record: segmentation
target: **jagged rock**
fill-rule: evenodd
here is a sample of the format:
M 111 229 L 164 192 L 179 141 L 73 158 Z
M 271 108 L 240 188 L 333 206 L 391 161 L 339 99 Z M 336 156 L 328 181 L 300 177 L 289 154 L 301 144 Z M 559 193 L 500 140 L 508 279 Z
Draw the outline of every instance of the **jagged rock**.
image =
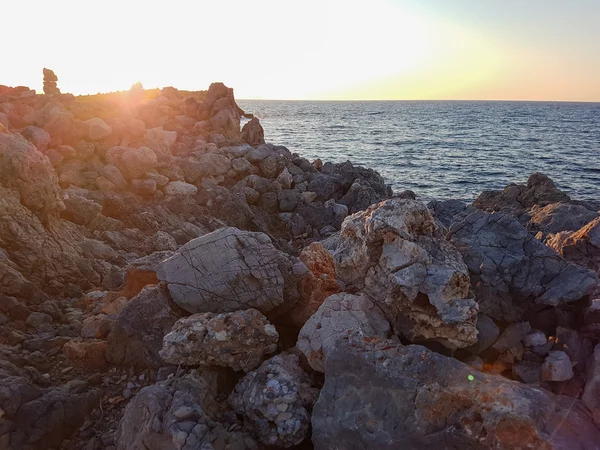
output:
M 505 187 L 503 191 L 485 191 L 480 194 L 477 199 L 473 202 L 473 206 L 489 212 L 498 211 L 506 212 L 517 216 L 521 214 L 526 210 L 534 206 L 543 207 L 553 203 L 564 202 L 570 202 L 571 200 L 569 196 L 558 189 L 550 178 L 541 173 L 534 173 L 529 178 L 526 185 L 510 184 Z
M 139 367 L 159 367 L 165 364 L 159 355 L 162 345 L 164 335 L 171 331 L 173 324 L 183 315 L 170 300 L 167 290 L 164 284 L 145 286 L 140 293 L 132 299 L 120 313 L 108 338 L 106 357 L 109 362 L 120 365 L 135 365 Z
M 66 209 L 61 212 L 61 217 L 79 225 L 87 226 L 102 212 L 102 205 L 81 195 L 78 195 L 74 190 L 65 190 L 63 197 L 63 202 Z
M 538 362 L 532 361 L 522 361 L 512 366 L 512 373 L 516 378 L 521 380 L 525 383 L 529 384 L 533 384 L 538 383 L 542 381 L 542 364 Z
M 160 264 L 157 271 L 159 280 L 166 282 L 173 299 L 179 306 L 191 313 L 206 312 L 230 312 L 250 308 L 254 308 L 265 314 L 277 308 L 282 312 L 292 307 L 298 298 L 297 284 L 299 276 L 304 275 L 307 268 L 296 259 L 281 252 L 274 247 L 269 237 L 262 233 L 248 232 L 233 228 L 224 228 L 193 240 L 184 245 L 170 258 Z
M 252 146 L 256 147 L 260 145 L 265 144 L 264 133 L 264 129 L 260 123 L 258 118 L 254 117 L 247 123 L 242 127 L 241 137 L 243 141 Z
M 268 321 L 266 317 L 256 310 L 255 309 L 219 314 L 208 313 L 196 314 L 178 320 L 173 327 L 172 331 L 163 337 L 163 347 L 159 354 L 166 362 L 177 365 L 181 364 L 197 366 L 209 366 L 214 365 L 226 367 L 230 367 L 234 370 L 247 372 L 259 366 L 263 360 L 263 355 L 273 353 L 277 348 L 277 343 L 279 336 L 274 326 Z
M 305 323 L 319 308 L 326 298 L 338 292 L 339 288 L 336 277 L 335 266 L 333 258 L 329 252 L 325 249 L 321 243 L 314 242 L 302 250 L 299 256 L 299 260 L 308 268 L 308 272 L 299 282 L 298 287 L 300 299 L 289 313 L 290 319 L 296 326 L 302 327 Z
M 312 415 L 312 439 L 316 450 L 335 448 L 353 449 L 376 448 L 398 448 L 427 449 L 431 448 L 508 449 L 546 448 L 551 449 L 596 449 L 600 440 L 600 432 L 591 419 L 582 402 L 496 376 L 481 373 L 452 358 L 446 357 L 417 345 L 404 346 L 389 340 L 354 335 L 339 341 L 336 349 L 328 354 L 324 384 Z
M 431 210 L 433 215 L 437 219 L 448 229 L 453 223 L 462 221 L 469 214 L 473 212 L 475 208 L 459 200 L 433 200 L 427 204 L 428 208 Z
M 353 285 L 356 289 L 363 290 L 382 310 L 397 333 L 401 333 L 412 341 L 437 341 L 452 349 L 466 347 L 476 342 L 477 336 L 475 325 L 478 306 L 470 296 L 470 283 L 467 268 L 457 250 L 443 238 L 443 234 L 425 205 L 418 201 L 394 198 L 373 206 L 363 212 L 357 213 L 347 218 L 342 225 L 339 245 L 334 254 L 338 278 L 348 286 Z
M 329 296 L 312 317 L 311 316 L 299 332 L 297 347 L 306 357 L 311 367 L 316 371 L 325 372 L 325 363 L 328 352 L 333 349 L 338 338 L 350 332 L 359 332 L 365 336 L 371 336 L 388 337 L 390 333 L 390 325 L 377 305 L 363 295 L 358 296 L 345 293 Z
M 314 388 L 310 379 L 300 367 L 298 355 L 293 354 L 280 354 L 266 361 L 256 370 L 248 373 L 237 385 L 229 397 L 229 403 L 236 412 L 244 416 L 245 422 L 264 445 L 286 448 L 299 444 L 309 435 L 310 421 L 310 409 L 318 397 L 318 389 Z
M 453 224 L 450 228 L 449 239 L 462 254 L 471 274 L 471 280 L 481 311 L 495 319 L 514 323 L 521 320 L 523 312 L 530 306 L 536 304 L 556 305 L 577 300 L 589 294 L 596 284 L 597 278 L 593 272 L 582 267 L 568 262 L 535 238 L 515 219 L 505 213 L 490 214 L 481 210 L 468 215 L 463 222 Z
M 239 429 L 240 425 L 232 424 L 228 427 L 216 420 L 216 403 L 214 390 L 205 378 L 192 373 L 184 376 L 167 380 L 143 388 L 126 407 L 115 440 L 118 450 L 175 450 L 210 449 L 237 450 L 258 450 L 259 447 L 252 437 Z
M 539 207 L 535 204 L 528 213 L 530 217 L 527 228 L 534 232 L 541 231 L 546 234 L 551 233 L 556 233 L 564 231 L 576 231 L 598 217 L 598 213 L 590 210 L 581 205 L 576 205 L 565 203 L 554 203 L 543 207 Z
M 20 203 L 37 215 L 42 222 L 47 221 L 50 216 L 55 216 L 65 208 L 60 196 L 57 175 L 48 160 L 31 144 L 19 135 L 11 134 L 0 134 L 0 185 L 18 190 Z
M 108 137 L 112 134 L 112 129 L 103 119 L 96 117 L 83 122 L 88 126 L 87 137 L 91 141 L 99 141 Z
M 587 267 L 600 274 L 600 216 L 580 229 L 574 232 L 565 232 L 559 233 L 553 236 L 548 240 L 547 245 L 552 248 L 567 260 Z
M 564 351 L 551 351 L 545 360 L 542 366 L 542 380 L 547 381 L 566 381 L 574 377 L 574 375 L 570 358 Z
M 586 376 L 586 382 L 582 398 L 582 400 L 592 413 L 595 421 L 598 426 L 600 426 L 600 344 L 597 344 L 594 349 L 593 356 L 588 360 L 588 364 Z

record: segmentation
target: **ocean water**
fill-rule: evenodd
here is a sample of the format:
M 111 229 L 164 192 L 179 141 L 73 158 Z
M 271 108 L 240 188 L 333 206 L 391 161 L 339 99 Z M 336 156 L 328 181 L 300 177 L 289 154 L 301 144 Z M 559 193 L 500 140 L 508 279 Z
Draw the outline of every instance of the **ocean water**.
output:
M 537 171 L 545 173 L 553 179 L 559 187 L 575 198 L 585 200 L 600 200 L 600 103 L 521 102 L 419 101 L 368 101 L 360 102 L 239 100 L 239 104 L 247 112 L 255 114 L 263 125 L 267 142 L 282 145 L 310 160 L 320 158 L 324 161 L 341 162 L 350 160 L 354 163 L 376 169 L 395 190 L 412 189 L 423 200 L 452 198 L 472 201 L 482 190 L 501 189 L 510 182 L 525 183 L 530 174 Z

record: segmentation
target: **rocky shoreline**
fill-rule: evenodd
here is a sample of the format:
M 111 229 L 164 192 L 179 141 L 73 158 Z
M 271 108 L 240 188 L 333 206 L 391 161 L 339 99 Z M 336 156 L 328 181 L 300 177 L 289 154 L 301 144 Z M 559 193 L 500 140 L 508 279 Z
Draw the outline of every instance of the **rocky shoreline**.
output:
M 56 74 L 45 69 L 45 96 L 24 87 L 0 87 L 0 449 L 126 450 L 306 448 L 325 449 L 405 448 L 599 449 L 600 441 L 600 205 L 569 198 L 544 174 L 534 173 L 525 185 L 511 184 L 502 191 L 485 191 L 470 206 L 454 199 L 423 204 L 410 190 L 394 194 L 379 174 L 369 168 L 307 160 L 283 147 L 265 142 L 261 124 L 237 106 L 232 89 L 214 82 L 207 91 L 147 90 L 135 85 L 130 91 L 77 97 L 59 92 Z

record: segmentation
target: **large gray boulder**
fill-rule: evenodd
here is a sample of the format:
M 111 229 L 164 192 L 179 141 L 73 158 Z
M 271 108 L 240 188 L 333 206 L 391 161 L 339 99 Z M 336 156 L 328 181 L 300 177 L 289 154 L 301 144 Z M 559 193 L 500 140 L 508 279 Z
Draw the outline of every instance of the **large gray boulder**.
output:
M 210 312 L 219 313 L 254 308 L 265 314 L 278 308 L 278 311 L 288 310 L 298 299 L 297 280 L 308 271 L 300 261 L 276 249 L 268 236 L 262 233 L 243 231 L 230 227 L 221 229 L 190 241 L 179 249 L 173 256 L 157 266 L 158 279 L 166 282 L 173 300 L 184 309 L 191 313 Z
M 159 354 L 167 363 L 206 366 L 217 365 L 247 372 L 259 366 L 262 362 L 265 354 L 273 353 L 277 349 L 278 333 L 274 326 L 261 313 L 254 309 L 223 314 L 206 313 L 196 314 L 178 320 L 173 327 L 172 331 L 163 338 L 163 347 Z
M 196 449 L 251 450 L 259 448 L 253 438 L 241 430 L 239 424 L 228 427 L 216 420 L 217 406 L 214 398 L 216 394 L 212 388 L 210 379 L 193 373 L 169 379 L 143 388 L 126 407 L 115 438 L 117 450 L 192 450 Z
M 562 449 L 600 449 L 600 430 L 595 426 L 589 413 L 580 400 L 556 395 L 544 390 L 476 371 L 455 359 L 446 357 L 417 345 L 404 346 L 389 340 L 355 335 L 340 340 L 335 351 L 329 353 L 326 364 L 325 382 L 312 414 L 312 440 L 316 450 L 345 449 L 429 449 L 433 448 L 458 449 Z
M 490 213 L 483 211 L 476 211 L 468 216 L 460 223 L 456 223 L 450 227 L 449 239 L 462 254 L 471 274 L 471 281 L 479 303 L 480 311 L 495 319 L 510 322 L 516 322 L 521 320 L 523 312 L 533 304 L 556 305 L 577 300 L 589 294 L 597 282 L 596 274 L 588 269 L 568 262 L 551 249 L 535 238 L 515 219 L 506 213 Z
M 365 296 L 341 293 L 329 296 L 313 316 L 309 318 L 300 331 L 298 338 L 297 347 L 306 357 L 311 367 L 315 370 L 321 372 L 325 372 L 325 360 L 328 352 L 335 347 L 335 342 L 342 336 L 352 332 L 359 332 L 365 336 L 373 336 L 388 337 L 390 333 L 390 326 L 379 307 Z
M 229 397 L 229 403 L 237 413 L 243 415 L 246 424 L 265 445 L 281 448 L 291 447 L 299 444 L 309 435 L 310 425 L 310 409 L 318 397 L 318 389 L 314 388 L 310 379 L 299 365 L 299 359 L 297 355 L 290 353 L 278 355 L 264 362 L 258 369 L 247 374 L 237 385 Z
M 436 341 L 452 349 L 466 347 L 476 342 L 477 334 L 476 327 L 477 305 L 471 296 L 468 270 L 459 252 L 444 237 L 443 231 L 424 204 L 418 201 L 407 199 L 393 198 L 348 217 L 343 223 L 338 246 L 334 254 L 337 275 L 346 285 L 362 291 L 381 308 L 397 333 L 401 333 L 413 342 Z

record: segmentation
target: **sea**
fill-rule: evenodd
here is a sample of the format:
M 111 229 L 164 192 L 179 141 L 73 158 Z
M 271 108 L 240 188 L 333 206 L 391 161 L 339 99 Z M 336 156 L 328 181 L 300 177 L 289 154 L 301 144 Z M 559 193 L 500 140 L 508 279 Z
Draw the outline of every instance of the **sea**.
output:
M 280 145 L 310 160 L 319 158 L 324 162 L 343 162 L 349 159 L 353 164 L 369 167 L 378 171 L 396 192 L 410 188 L 421 200 L 442 199 L 458 199 L 471 202 L 484 190 L 501 189 L 509 183 L 525 183 L 530 173 L 541 172 L 551 177 L 559 187 L 575 199 L 600 201 L 600 103 L 481 101 L 295 101 L 239 100 L 240 108 L 258 117 L 265 130 L 265 141 Z

